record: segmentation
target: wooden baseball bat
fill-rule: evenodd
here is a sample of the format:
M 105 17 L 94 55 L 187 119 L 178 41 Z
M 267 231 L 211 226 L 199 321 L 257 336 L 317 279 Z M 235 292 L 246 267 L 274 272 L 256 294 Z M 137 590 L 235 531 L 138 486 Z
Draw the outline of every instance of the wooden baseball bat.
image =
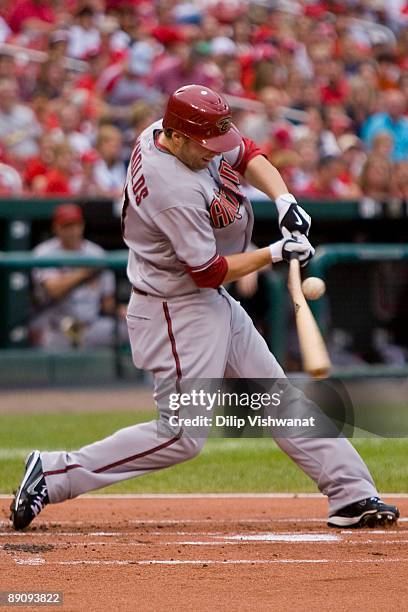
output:
M 324 340 L 318 327 L 315 319 L 302 292 L 301 285 L 300 266 L 297 254 L 293 254 L 289 266 L 288 287 L 294 306 L 297 330 L 303 367 L 304 370 L 315 378 L 324 378 L 328 376 L 331 368 L 331 363 Z

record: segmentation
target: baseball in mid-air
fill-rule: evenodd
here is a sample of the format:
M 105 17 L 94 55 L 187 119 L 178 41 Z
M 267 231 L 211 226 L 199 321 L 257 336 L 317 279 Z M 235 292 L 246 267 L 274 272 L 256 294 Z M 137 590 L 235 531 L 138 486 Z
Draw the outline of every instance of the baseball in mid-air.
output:
M 304 295 L 306 299 L 311 300 L 316 300 L 323 296 L 325 292 L 326 288 L 325 283 L 321 278 L 315 277 L 307 277 L 302 283 L 302 290 Z

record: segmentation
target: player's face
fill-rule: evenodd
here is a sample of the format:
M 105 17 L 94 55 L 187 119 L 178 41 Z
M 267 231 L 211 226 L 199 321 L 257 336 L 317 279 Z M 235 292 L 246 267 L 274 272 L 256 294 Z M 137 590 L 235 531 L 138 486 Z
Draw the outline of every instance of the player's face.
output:
M 80 248 L 82 242 L 84 229 L 84 224 L 75 222 L 64 225 L 54 225 L 54 231 L 56 235 L 61 241 L 64 248 L 70 250 L 76 250 Z
M 177 157 L 192 170 L 197 171 L 207 168 L 212 159 L 218 154 L 210 151 L 199 144 L 185 137 L 181 137 L 178 144 Z

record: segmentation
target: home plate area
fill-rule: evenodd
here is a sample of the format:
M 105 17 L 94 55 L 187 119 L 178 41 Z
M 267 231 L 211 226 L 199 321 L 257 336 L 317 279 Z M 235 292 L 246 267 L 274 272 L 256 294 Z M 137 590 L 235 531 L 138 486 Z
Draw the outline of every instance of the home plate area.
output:
M 340 610 L 353 610 L 357 604 L 364 609 L 374 600 L 376 609 L 408 609 L 408 588 L 406 582 L 408 567 L 408 498 L 386 497 L 387 501 L 399 504 L 402 518 L 397 526 L 388 529 L 332 530 L 326 526 L 327 502 L 321 497 L 263 496 L 185 496 L 113 497 L 87 497 L 48 507 L 25 533 L 13 532 L 7 519 L 10 499 L 1 499 L 0 546 L 1 591 L 32 591 L 63 592 L 63 610 L 163 610 L 176 607 L 181 610 L 264 610 L 303 610 L 319 606 L 323 611 L 336 605 Z

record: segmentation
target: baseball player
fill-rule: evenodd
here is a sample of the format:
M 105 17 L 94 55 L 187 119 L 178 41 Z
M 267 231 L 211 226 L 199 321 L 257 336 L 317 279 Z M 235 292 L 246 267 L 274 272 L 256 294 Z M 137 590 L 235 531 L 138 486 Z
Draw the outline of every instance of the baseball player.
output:
M 254 143 L 240 134 L 232 122 L 230 108 L 221 95 L 203 86 L 189 85 L 179 89 L 170 96 L 163 119 L 150 125 L 137 140 L 129 165 L 123 197 L 122 227 L 124 239 L 129 249 L 128 276 L 133 287 L 128 308 L 127 320 L 134 364 L 153 373 L 159 419 L 120 430 L 107 438 L 74 451 L 31 452 L 27 459 L 25 474 L 11 506 L 11 519 L 15 529 L 25 529 L 47 503 L 57 503 L 81 494 L 193 458 L 201 449 L 206 439 L 192 437 L 181 427 L 169 428 L 169 407 L 165 394 L 160 393 L 160 383 L 164 378 L 176 386 L 186 379 L 219 379 L 224 377 L 282 379 L 285 374 L 247 314 L 222 286 L 267 265 L 274 265 L 296 253 L 303 266 L 315 252 L 307 238 L 311 218 L 296 202 L 277 171 L 262 155 Z M 316 484 L 329 500 L 329 526 L 354 527 L 394 523 L 399 517 L 398 509 L 381 501 L 369 471 L 356 451 L 346 438 L 290 438 L 276 438 L 277 443 Z M 263 248 L 245 252 L 251 237 L 253 218 L 250 202 L 241 192 L 240 175 L 276 202 L 283 239 Z M 299 391 L 297 402 L 307 401 Z
M 73 268 L 38 268 L 33 270 L 33 279 L 34 291 L 40 310 L 29 328 L 36 339 L 36 345 L 52 351 L 64 350 L 77 345 L 86 348 L 112 346 L 115 338 L 115 321 L 113 316 L 115 309 L 115 277 L 111 271 L 82 268 Z M 96 244 L 84 239 L 84 220 L 82 210 L 77 204 L 62 204 L 54 210 L 52 227 L 55 236 L 38 245 L 33 252 L 35 256 L 57 255 L 77 253 L 82 255 L 103 256 L 104 250 Z

